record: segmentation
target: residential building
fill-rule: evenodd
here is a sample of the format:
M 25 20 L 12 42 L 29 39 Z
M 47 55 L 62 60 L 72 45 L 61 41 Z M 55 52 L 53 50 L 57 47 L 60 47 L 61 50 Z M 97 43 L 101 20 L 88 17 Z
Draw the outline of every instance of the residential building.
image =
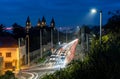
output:
M 12 37 L 10 36 L 8 37 L 0 37 L 0 56 L 2 60 L 2 64 L 1 68 L 2 66 L 2 71 L 13 70 L 14 71 L 15 70 L 19 70 L 22 65 L 26 64 L 26 47 L 23 39 L 19 40 L 21 41 L 19 42 Z M 21 44 L 18 44 L 19 43 Z

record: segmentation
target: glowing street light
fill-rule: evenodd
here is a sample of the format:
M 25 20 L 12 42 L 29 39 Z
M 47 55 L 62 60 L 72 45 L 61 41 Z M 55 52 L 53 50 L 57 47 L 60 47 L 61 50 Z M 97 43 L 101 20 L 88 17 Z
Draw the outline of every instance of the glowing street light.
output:
M 91 9 L 91 13 L 93 14 L 98 12 L 97 11 L 96 9 Z
M 100 43 L 101 45 L 101 41 L 102 31 L 101 33 L 102 27 L 102 11 L 101 10 L 99 11 L 95 9 L 91 9 L 91 13 L 93 14 L 99 12 L 100 14 Z

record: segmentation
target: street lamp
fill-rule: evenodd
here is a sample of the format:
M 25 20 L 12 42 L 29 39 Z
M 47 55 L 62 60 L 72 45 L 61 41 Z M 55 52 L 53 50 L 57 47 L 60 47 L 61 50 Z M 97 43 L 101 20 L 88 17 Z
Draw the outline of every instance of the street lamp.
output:
M 21 79 L 21 69 L 20 58 L 20 38 L 18 38 L 18 46 L 19 58 L 19 73 Z
M 27 46 L 28 58 L 28 66 L 30 66 L 30 56 L 29 43 L 29 34 L 28 33 L 30 32 L 27 32 L 26 39 Z
M 91 9 L 91 13 L 97 13 L 97 10 L 95 9 Z
M 58 45 L 59 43 L 59 27 L 58 29 Z
M 51 27 L 51 51 L 53 54 L 53 29 Z
M 40 55 L 42 59 L 42 37 L 41 28 L 40 30 Z
M 98 11 L 95 9 L 91 9 L 91 13 L 94 13 L 92 14 L 99 12 L 100 14 L 100 45 L 101 43 L 101 39 L 102 41 L 101 35 L 102 37 L 102 30 L 101 32 L 102 28 L 102 10 Z
M 66 30 L 66 44 L 67 42 L 67 28 Z

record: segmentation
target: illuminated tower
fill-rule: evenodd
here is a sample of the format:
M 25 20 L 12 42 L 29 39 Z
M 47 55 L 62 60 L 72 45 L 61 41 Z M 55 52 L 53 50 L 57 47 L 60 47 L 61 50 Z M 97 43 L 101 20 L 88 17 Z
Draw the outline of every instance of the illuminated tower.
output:
M 31 24 L 29 16 L 28 15 L 26 22 L 26 29 L 28 33 L 30 28 L 31 28 Z
M 39 17 L 37 27 L 41 28 L 39 27 L 41 27 L 41 22 Z
M 53 18 L 52 19 L 50 23 L 51 33 L 51 51 L 53 54 L 53 46 L 54 48 L 53 40 L 54 42 L 53 36 L 55 28 L 55 22 Z
M 40 19 L 38 19 L 38 22 L 37 27 L 39 28 L 40 32 L 39 31 L 40 35 L 40 56 L 42 59 L 42 27 Z
M 55 27 L 55 22 L 53 17 L 50 23 L 50 27 L 53 28 Z
M 46 20 L 43 15 L 42 22 L 42 26 L 41 24 L 42 27 L 46 26 Z

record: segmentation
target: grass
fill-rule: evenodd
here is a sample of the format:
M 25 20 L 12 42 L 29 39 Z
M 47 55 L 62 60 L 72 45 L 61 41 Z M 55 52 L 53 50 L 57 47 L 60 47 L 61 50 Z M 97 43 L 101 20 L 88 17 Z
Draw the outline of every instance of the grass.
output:
M 42 63 L 46 60 L 44 56 L 43 58 L 39 58 L 37 62 L 40 63 Z

